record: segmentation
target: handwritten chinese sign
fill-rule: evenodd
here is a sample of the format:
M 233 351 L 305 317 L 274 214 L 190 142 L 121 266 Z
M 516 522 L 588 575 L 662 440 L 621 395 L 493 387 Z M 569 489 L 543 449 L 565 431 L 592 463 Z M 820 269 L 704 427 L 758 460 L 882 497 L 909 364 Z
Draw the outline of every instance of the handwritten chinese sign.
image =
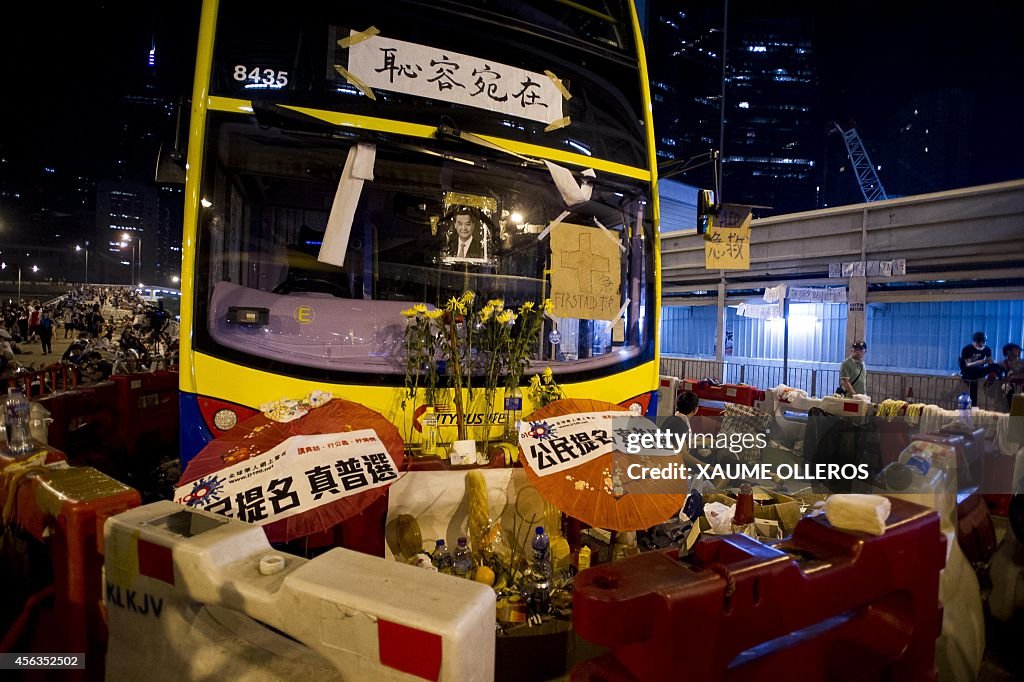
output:
M 538 476 L 546 476 L 574 468 L 615 450 L 615 437 L 612 420 L 624 420 L 624 412 L 606 412 L 580 413 L 532 421 L 521 421 L 519 433 L 519 444 L 526 463 Z
M 301 513 L 357 493 L 387 485 L 398 479 L 398 471 L 375 431 L 366 429 L 345 433 L 293 436 L 268 451 L 228 468 L 220 470 L 178 488 L 175 493 L 175 502 L 259 525 L 264 525 Z
M 376 36 L 350 46 L 348 70 L 370 88 L 392 91 L 485 109 L 548 124 L 562 117 L 562 95 L 553 81 L 546 75 L 454 52 L 403 41 Z
M 749 208 L 727 204 L 723 204 L 717 215 L 713 217 L 704 238 L 705 242 L 705 269 L 750 270 L 750 234 L 751 212 Z
M 619 243 L 616 234 L 610 231 L 566 223 L 559 223 L 551 231 L 551 297 L 554 307 L 553 314 L 559 317 L 613 321 L 617 317 L 621 306 L 620 296 L 621 274 Z

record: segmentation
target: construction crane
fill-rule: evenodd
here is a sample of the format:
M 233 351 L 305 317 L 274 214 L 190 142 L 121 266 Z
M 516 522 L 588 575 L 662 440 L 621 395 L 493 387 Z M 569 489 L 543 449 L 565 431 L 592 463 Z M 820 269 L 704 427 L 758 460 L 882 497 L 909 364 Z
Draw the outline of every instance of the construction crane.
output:
M 832 129 L 841 135 L 844 142 L 859 185 L 866 202 L 886 200 L 888 197 L 854 124 L 850 123 L 848 129 L 844 130 L 838 123 L 831 122 Z

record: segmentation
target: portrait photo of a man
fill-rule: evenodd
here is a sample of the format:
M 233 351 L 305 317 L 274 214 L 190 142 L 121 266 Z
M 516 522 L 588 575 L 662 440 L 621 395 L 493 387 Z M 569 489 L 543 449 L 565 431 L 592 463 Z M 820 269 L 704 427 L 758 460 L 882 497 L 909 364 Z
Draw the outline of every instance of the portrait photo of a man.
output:
M 486 261 L 489 255 L 489 247 L 486 230 L 476 208 L 465 206 L 460 206 L 454 208 L 449 214 L 450 223 L 443 255 L 447 262 L 474 262 L 478 263 Z

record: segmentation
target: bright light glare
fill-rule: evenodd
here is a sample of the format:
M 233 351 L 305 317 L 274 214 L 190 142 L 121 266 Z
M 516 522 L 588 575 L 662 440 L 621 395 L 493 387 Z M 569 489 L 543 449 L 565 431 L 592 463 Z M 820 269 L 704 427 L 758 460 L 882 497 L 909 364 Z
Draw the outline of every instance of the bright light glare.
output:
M 516 211 L 511 214 L 510 219 L 512 223 L 517 225 L 522 224 L 524 219 L 521 213 Z
M 205 197 L 201 199 L 201 205 L 205 208 L 209 208 L 212 206 L 212 202 L 207 199 Z
M 33 265 L 32 267 L 32 271 L 34 272 L 38 272 L 39 271 L 39 267 L 37 265 Z
M 79 245 L 76 245 L 75 248 L 76 252 L 80 252 L 82 249 L 83 248 Z
M 174 283 L 178 283 L 180 282 L 180 278 L 177 276 L 172 276 L 171 281 Z
M 122 240 L 126 242 L 130 241 L 131 240 L 131 236 L 127 233 L 123 233 L 122 236 Z

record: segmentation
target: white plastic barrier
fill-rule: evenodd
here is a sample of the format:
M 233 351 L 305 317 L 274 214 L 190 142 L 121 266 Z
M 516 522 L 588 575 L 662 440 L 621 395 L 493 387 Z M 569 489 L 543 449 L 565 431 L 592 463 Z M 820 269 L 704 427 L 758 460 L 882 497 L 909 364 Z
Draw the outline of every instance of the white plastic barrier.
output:
M 675 412 L 676 403 L 679 383 L 679 379 L 675 377 L 667 375 L 661 375 L 659 380 L 657 416 L 662 417 L 672 416 Z
M 105 600 L 109 630 L 106 672 L 108 680 L 129 680 L 268 679 L 437 680 L 492 680 L 495 646 L 495 597 L 486 585 L 338 548 L 310 561 L 272 550 L 261 528 L 169 502 L 158 502 L 111 517 L 105 524 Z

